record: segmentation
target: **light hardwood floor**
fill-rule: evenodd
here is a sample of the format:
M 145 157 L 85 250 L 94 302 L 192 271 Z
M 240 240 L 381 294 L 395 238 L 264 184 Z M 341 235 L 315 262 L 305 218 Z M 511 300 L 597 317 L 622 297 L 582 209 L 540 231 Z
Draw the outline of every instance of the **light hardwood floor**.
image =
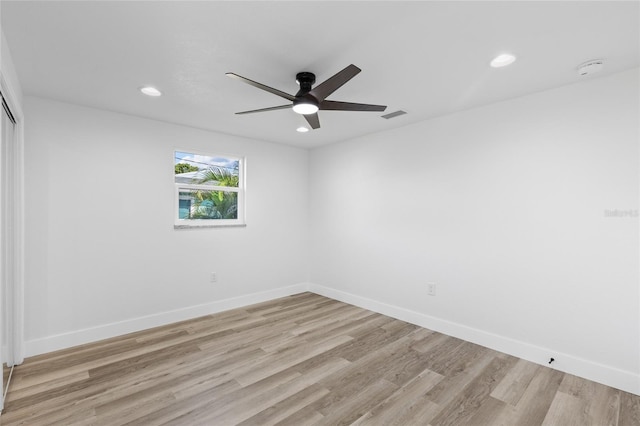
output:
M 640 426 L 640 397 L 538 365 L 420 327 L 310 293 L 305 293 L 28 359 L 15 370 L 1 423 L 7 425 L 262 425 L 477 425 Z

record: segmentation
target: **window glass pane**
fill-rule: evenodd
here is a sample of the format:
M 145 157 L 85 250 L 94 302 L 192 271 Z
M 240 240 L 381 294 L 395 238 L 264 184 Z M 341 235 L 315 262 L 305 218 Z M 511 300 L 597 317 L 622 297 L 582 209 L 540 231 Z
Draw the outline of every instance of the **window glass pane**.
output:
M 191 199 L 188 194 L 184 194 L 184 198 L 183 199 L 183 194 L 181 191 L 180 195 L 179 204 L 179 219 L 188 219 L 190 214 L 191 204 Z
M 237 219 L 238 215 L 238 193 L 229 191 L 181 190 L 179 193 L 179 219 L 209 219 L 213 220 L 220 219 Z
M 184 184 L 193 184 L 228 187 L 239 187 L 239 159 L 216 156 L 209 156 L 185 152 L 175 151 L 174 165 L 175 183 Z

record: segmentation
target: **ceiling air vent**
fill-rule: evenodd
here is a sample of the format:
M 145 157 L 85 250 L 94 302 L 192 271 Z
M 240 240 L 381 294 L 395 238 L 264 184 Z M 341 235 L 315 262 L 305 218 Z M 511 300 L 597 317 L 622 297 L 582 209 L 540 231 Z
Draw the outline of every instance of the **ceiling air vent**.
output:
M 406 114 L 406 112 L 401 110 L 400 110 L 387 114 L 381 116 L 381 117 L 386 119 L 390 119 Z

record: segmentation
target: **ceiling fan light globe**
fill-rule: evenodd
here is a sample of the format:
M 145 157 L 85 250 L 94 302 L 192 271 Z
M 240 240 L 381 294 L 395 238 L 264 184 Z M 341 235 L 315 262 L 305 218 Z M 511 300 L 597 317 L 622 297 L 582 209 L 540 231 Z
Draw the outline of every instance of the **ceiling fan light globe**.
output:
M 317 105 L 310 103 L 298 103 L 293 106 L 293 111 L 299 114 L 303 115 L 307 115 L 316 113 L 319 109 Z

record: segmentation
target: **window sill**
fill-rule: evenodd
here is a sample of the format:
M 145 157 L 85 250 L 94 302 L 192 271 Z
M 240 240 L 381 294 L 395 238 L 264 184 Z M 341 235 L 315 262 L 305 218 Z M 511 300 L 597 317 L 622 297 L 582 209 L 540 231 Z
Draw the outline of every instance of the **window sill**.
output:
M 210 228 L 235 228 L 233 227 L 239 228 L 246 227 L 246 224 L 196 224 L 181 224 L 179 225 L 175 224 L 173 228 L 177 230 L 180 229 L 187 229 Z

